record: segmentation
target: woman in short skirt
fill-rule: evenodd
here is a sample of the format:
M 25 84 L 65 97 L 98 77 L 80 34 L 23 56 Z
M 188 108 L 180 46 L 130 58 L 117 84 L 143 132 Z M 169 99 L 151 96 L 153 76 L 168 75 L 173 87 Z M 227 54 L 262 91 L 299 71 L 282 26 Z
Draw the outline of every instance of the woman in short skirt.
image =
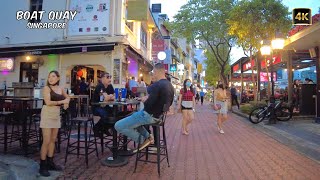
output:
M 51 71 L 48 76 L 47 85 L 43 88 L 44 104 L 42 108 L 41 114 L 40 127 L 42 131 L 43 141 L 41 148 L 41 152 L 40 157 L 41 155 L 40 167 L 39 171 L 40 175 L 47 177 L 51 175 L 48 170 L 62 170 L 62 168 L 58 166 L 53 162 L 53 158 L 55 146 L 55 143 L 60 126 L 61 128 L 60 115 L 60 109 L 62 105 L 66 109 L 68 108 L 69 100 L 70 100 L 63 88 L 59 86 L 60 76 L 57 71 Z
M 219 133 L 224 134 L 224 132 L 222 128 L 223 123 L 227 120 L 227 111 L 228 113 L 227 100 L 228 98 L 226 94 L 226 90 L 224 88 L 223 84 L 219 84 L 217 88 L 214 92 L 214 105 L 219 106 L 222 108 L 218 110 L 214 110 L 214 113 L 216 113 L 218 118 L 217 119 L 217 124 L 219 132 Z

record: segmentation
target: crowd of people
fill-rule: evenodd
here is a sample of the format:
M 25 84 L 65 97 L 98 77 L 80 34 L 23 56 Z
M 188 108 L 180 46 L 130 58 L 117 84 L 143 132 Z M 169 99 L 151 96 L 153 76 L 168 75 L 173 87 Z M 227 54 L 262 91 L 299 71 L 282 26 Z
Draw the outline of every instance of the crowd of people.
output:
M 147 86 L 141 77 L 136 83 L 134 76 L 127 84 L 129 93 L 133 92 L 135 87 L 146 87 L 147 95 L 134 98 L 143 103 L 143 108 L 129 116 L 116 122 L 114 127 L 120 133 L 131 139 L 136 143 L 141 144 L 137 149 L 142 149 L 154 142 L 154 135 L 155 131 L 150 132 L 148 125 L 159 122 L 162 114 L 168 111 L 174 100 L 175 90 L 168 77 L 165 72 L 165 68 L 163 64 L 159 63 L 154 66 L 151 83 Z M 54 163 L 53 159 L 56 140 L 59 128 L 61 128 L 60 115 L 60 109 L 68 109 L 70 99 L 68 95 L 59 84 L 60 80 L 60 74 L 56 71 L 51 71 L 48 76 L 47 84 L 44 88 L 43 92 L 44 98 L 44 104 L 42 108 L 41 115 L 40 127 L 42 131 L 43 139 L 41 148 L 40 165 L 39 174 L 46 177 L 50 176 L 49 170 L 62 170 L 62 168 Z M 181 112 L 183 117 L 182 124 L 182 135 L 189 135 L 190 131 L 190 126 L 196 115 L 194 115 L 197 102 L 200 100 L 203 106 L 205 94 L 203 89 L 199 92 L 196 91 L 196 87 L 192 84 L 190 79 L 186 79 L 180 92 L 177 109 Z M 108 73 L 101 73 L 98 84 L 95 88 L 91 102 L 111 101 L 115 101 L 115 90 L 112 84 L 112 76 Z M 214 94 L 213 112 L 217 114 L 217 123 L 218 131 L 223 135 L 223 122 L 227 120 L 227 94 L 223 85 L 219 84 Z M 108 106 L 104 107 L 98 106 L 92 106 L 92 114 L 101 118 L 94 127 L 94 133 L 104 133 L 108 134 L 103 127 L 108 116 L 110 116 L 112 109 Z M 80 91 L 84 91 L 89 86 L 82 78 L 80 85 Z

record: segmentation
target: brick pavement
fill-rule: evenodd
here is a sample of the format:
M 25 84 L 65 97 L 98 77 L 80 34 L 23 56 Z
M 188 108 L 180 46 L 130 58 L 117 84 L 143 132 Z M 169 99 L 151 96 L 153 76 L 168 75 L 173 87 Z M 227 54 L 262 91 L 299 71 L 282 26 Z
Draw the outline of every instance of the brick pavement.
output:
M 181 135 L 181 114 L 170 115 L 167 119 L 166 129 L 168 144 L 169 158 L 171 167 L 167 167 L 166 160 L 161 163 L 161 179 L 188 179 L 192 180 L 199 179 L 288 179 L 320 179 L 320 164 L 302 155 L 262 133 L 238 119 L 236 115 L 230 114 L 230 120 L 225 123 L 225 134 L 219 134 L 216 125 L 216 116 L 210 112 L 208 105 L 198 105 L 194 121 L 190 129 L 190 136 Z M 116 168 L 112 168 L 101 166 L 99 161 L 93 153 L 89 160 L 89 168 L 85 168 L 85 161 L 83 157 L 78 158 L 74 155 L 70 155 L 63 175 L 58 179 L 92 179 L 96 180 L 105 179 L 158 179 L 156 164 L 145 164 L 142 162 L 138 163 L 137 173 L 133 173 L 135 156 L 131 157 L 128 165 Z M 60 153 L 56 157 L 62 165 L 64 161 L 64 147 Z M 108 150 L 103 155 L 99 154 L 101 158 L 111 154 Z

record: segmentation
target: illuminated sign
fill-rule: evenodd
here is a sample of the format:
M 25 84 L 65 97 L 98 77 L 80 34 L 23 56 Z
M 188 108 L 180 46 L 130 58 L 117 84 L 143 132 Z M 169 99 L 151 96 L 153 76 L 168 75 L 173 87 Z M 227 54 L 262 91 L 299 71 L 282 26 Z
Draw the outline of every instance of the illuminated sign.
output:
M 13 71 L 14 69 L 14 59 L 12 58 L 0 58 L 0 70 L 1 72 L 6 71 Z
M 266 63 L 265 60 L 262 60 L 261 62 L 261 66 L 262 70 L 264 68 L 266 68 L 266 64 L 267 62 L 267 67 L 269 67 L 271 63 L 270 58 L 269 56 L 266 60 Z M 272 60 L 273 64 L 274 65 L 279 64 L 281 61 L 281 56 L 279 55 L 277 56 L 273 56 Z
M 253 60 L 250 61 L 252 62 L 248 62 L 242 65 L 242 67 L 243 71 L 248 71 L 246 70 L 252 69 L 250 68 L 255 66 L 255 61 Z
M 170 64 L 170 71 L 174 72 L 177 71 L 177 65 L 175 64 Z

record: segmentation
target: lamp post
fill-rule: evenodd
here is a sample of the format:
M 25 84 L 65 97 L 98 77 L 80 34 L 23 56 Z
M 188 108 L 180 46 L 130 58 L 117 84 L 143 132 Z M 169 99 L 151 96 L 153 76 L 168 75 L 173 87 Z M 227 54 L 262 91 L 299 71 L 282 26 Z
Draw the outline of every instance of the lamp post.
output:
M 271 55 L 270 69 L 271 73 L 271 94 L 269 98 L 270 104 L 271 105 L 270 107 L 272 108 L 270 112 L 271 112 L 269 120 L 269 124 L 275 124 L 276 122 L 276 120 L 274 112 L 275 99 L 274 94 L 274 83 L 273 68 L 274 58 L 273 60 L 272 51 L 274 50 L 283 49 L 284 45 L 284 39 L 281 38 L 279 33 L 276 33 L 276 38 L 271 41 L 272 42 L 268 41 L 265 40 L 261 42 L 262 46 L 260 50 L 262 55 L 267 56 L 267 55 Z
M 272 73 L 273 69 L 273 60 L 272 62 L 273 58 L 271 52 L 272 52 L 270 44 L 270 41 L 266 40 L 264 40 L 261 42 L 262 46 L 260 50 L 262 55 L 266 56 L 271 55 L 271 63 L 270 67 L 271 75 L 271 95 L 269 96 L 270 108 L 270 113 L 269 124 L 275 124 L 276 122 L 276 120 L 274 110 L 275 100 L 274 96 L 274 92 L 273 71 Z M 267 64 L 266 65 L 267 67 Z

